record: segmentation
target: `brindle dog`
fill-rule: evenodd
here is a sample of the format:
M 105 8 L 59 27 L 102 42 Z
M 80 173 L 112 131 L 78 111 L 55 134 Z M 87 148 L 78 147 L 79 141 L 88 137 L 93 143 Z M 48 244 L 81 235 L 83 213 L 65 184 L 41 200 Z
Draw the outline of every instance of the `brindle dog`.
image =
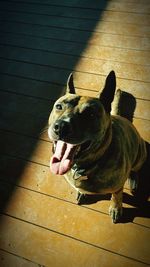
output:
M 66 94 L 58 99 L 55 103 L 49 118 L 49 126 L 48 133 L 50 140 L 54 143 L 53 153 L 50 163 L 50 169 L 55 174 L 64 175 L 66 179 L 78 192 L 78 203 L 80 203 L 81 197 L 85 194 L 105 194 L 112 193 L 111 204 L 109 209 L 109 213 L 114 223 L 118 222 L 122 213 L 122 199 L 124 183 L 130 177 L 130 173 L 138 171 L 146 159 L 146 148 L 145 141 L 142 139 L 133 125 L 129 120 L 120 116 L 114 116 L 110 115 L 111 109 L 111 104 L 114 98 L 116 83 L 115 71 L 111 71 L 107 77 L 104 88 L 100 94 L 99 98 L 84 96 L 80 96 L 75 93 L 75 89 L 73 81 L 73 74 L 68 78 Z

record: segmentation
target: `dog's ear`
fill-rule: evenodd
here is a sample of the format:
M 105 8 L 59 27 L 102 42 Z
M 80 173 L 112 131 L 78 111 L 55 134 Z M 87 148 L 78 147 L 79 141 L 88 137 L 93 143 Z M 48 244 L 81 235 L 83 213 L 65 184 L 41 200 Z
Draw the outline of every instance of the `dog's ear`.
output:
M 106 79 L 104 88 L 101 93 L 99 98 L 104 107 L 106 111 L 106 112 L 110 113 L 111 111 L 111 104 L 114 98 L 115 91 L 116 87 L 116 76 L 114 71 L 111 71 L 108 75 Z
M 67 82 L 67 86 L 66 93 L 75 94 L 76 93 L 75 90 L 73 79 L 73 74 L 71 73 L 68 78 Z

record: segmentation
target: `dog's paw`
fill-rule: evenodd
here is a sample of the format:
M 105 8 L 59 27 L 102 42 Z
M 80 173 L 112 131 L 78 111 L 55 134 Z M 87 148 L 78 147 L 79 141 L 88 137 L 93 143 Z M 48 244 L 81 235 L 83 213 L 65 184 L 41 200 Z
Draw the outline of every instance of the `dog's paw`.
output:
M 83 193 L 78 192 L 77 197 L 77 204 L 80 205 L 84 204 L 86 199 L 86 194 L 81 194 Z
M 119 221 L 122 215 L 122 208 L 118 207 L 120 208 L 116 207 L 115 208 L 111 206 L 110 205 L 109 212 L 110 217 L 111 216 L 113 224 L 114 223 L 120 222 Z

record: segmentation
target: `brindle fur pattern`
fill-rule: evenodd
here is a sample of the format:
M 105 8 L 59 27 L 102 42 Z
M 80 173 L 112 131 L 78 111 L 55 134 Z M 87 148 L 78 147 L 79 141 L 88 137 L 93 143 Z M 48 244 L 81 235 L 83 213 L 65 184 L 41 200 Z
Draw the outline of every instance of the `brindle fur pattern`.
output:
M 86 96 L 80 96 L 76 94 L 73 82 L 73 76 L 71 75 L 68 80 L 66 94 L 58 99 L 55 103 L 49 119 L 49 136 L 52 141 L 63 138 L 63 141 L 74 144 L 81 144 L 89 140 L 91 141 L 91 145 L 78 153 L 74 160 L 74 163 L 71 169 L 64 175 L 67 181 L 81 194 L 102 194 L 111 193 L 112 195 L 109 213 L 114 223 L 118 222 L 122 213 L 122 199 L 124 183 L 130 176 L 131 171 L 137 172 L 140 169 L 146 158 L 146 148 L 144 140 L 140 136 L 131 122 L 120 116 L 113 116 L 110 114 L 111 108 L 111 103 L 113 100 L 115 91 L 116 83 L 115 73 L 112 71 L 107 77 L 105 85 L 98 99 Z M 57 136 L 53 129 L 56 122 L 67 122 L 67 132 L 64 128 L 64 134 L 62 133 L 63 136 Z M 60 104 L 62 109 L 59 110 L 55 108 Z

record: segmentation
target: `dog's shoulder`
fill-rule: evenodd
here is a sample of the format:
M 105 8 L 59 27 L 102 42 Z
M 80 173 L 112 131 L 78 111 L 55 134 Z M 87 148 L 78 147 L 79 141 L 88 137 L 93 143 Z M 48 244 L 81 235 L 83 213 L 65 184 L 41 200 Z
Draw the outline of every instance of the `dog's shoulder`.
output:
M 130 121 L 123 117 L 119 116 L 112 116 L 112 136 L 113 134 L 112 142 L 114 142 L 114 146 L 118 147 L 115 149 L 122 152 L 120 153 L 126 153 L 124 154 L 128 155 L 130 162 L 135 165 L 135 163 L 137 160 L 138 157 L 138 162 L 142 162 L 141 163 L 145 160 L 146 156 L 146 144 L 142 137 L 140 135 L 134 126 Z
M 112 128 L 113 134 L 117 135 L 118 136 L 124 136 L 124 134 L 127 138 L 128 136 L 128 135 L 132 137 L 131 135 L 138 137 L 136 138 L 141 138 L 139 134 L 133 124 L 127 119 L 121 116 L 117 115 L 114 116 L 112 116 Z

